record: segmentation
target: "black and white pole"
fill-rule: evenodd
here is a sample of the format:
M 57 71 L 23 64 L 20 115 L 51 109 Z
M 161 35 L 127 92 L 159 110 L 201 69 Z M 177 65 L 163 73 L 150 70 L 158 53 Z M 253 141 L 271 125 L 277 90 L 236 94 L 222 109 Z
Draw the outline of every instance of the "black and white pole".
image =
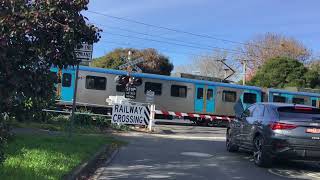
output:
M 150 107 L 150 120 L 148 125 L 148 129 L 150 132 L 154 129 L 151 129 L 154 127 L 152 127 L 155 122 L 155 104 L 151 104 Z

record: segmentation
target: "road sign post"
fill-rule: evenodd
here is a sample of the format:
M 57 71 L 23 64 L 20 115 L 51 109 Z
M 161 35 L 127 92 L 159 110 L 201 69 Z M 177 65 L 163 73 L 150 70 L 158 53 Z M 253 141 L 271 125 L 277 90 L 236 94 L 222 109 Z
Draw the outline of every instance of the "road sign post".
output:
M 79 69 L 79 65 L 81 61 L 89 61 L 89 63 L 92 59 L 92 57 L 93 45 L 90 45 L 85 43 L 78 46 L 74 49 L 74 55 L 77 61 L 76 69 L 75 82 L 73 98 L 72 106 L 72 110 L 70 124 L 69 133 L 69 137 L 71 137 L 74 123 L 76 107 L 77 89 L 78 83 Z
M 69 137 L 71 137 L 72 133 L 72 132 L 74 121 L 76 106 L 77 88 L 78 84 L 79 68 L 79 63 L 81 62 L 77 62 L 76 69 L 75 84 L 73 98 L 72 111 L 70 124 Z

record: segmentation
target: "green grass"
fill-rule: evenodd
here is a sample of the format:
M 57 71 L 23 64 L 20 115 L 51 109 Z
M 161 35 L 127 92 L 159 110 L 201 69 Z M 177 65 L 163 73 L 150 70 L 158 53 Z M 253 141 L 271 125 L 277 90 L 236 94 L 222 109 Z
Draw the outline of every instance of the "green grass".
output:
M 11 121 L 10 123 L 12 127 L 17 128 L 28 128 L 41 129 L 53 131 L 57 131 L 66 132 L 69 130 L 68 127 L 69 124 L 63 123 L 49 123 L 31 122 L 25 122 Z M 95 126 L 80 126 L 74 125 L 73 131 L 74 133 L 85 134 L 99 134 L 103 132 L 97 127 Z
M 16 135 L 8 145 L 6 154 L 7 158 L 2 166 L 0 166 L 0 180 L 11 179 L 61 179 L 61 177 L 69 172 L 84 161 L 87 160 L 105 144 L 119 144 L 113 138 L 100 135 L 75 135 L 70 139 L 66 136 L 61 135 L 57 136 L 41 135 Z

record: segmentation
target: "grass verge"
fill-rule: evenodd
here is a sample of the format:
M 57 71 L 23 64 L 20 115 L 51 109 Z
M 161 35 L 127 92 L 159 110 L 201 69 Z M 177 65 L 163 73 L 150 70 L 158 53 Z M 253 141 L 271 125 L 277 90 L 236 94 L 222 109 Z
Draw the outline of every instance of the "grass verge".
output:
M 70 139 L 64 135 L 25 135 L 19 134 L 9 143 L 6 152 L 7 158 L 2 166 L 0 166 L 0 179 L 13 179 L 11 180 L 20 179 L 61 179 L 62 177 L 84 161 L 89 159 L 99 148 L 106 144 L 115 145 L 119 145 L 122 143 L 112 138 L 101 135 L 75 135 Z
M 65 123 L 48 123 L 30 122 L 23 122 L 11 121 L 10 123 L 11 127 L 16 128 L 28 128 L 41 129 L 45 130 L 54 131 L 67 132 L 69 124 Z M 75 125 L 73 129 L 73 133 L 84 134 L 97 134 L 102 133 L 101 129 L 99 127 L 93 126 L 77 126 Z

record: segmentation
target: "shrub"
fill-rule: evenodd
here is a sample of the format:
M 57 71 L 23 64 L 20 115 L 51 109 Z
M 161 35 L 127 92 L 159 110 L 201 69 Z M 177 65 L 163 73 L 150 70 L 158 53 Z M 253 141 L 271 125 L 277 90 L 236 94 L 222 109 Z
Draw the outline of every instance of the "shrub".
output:
M 107 117 L 97 116 L 95 119 L 96 126 L 100 128 L 101 129 L 106 128 L 111 126 L 111 119 Z
M 55 124 L 62 124 L 64 125 L 69 123 L 69 116 L 59 114 L 58 116 L 52 116 L 48 122 L 48 123 Z
M 7 122 L 7 115 L 5 114 L 0 114 L 0 164 L 2 164 L 3 163 L 5 159 L 5 155 L 4 152 L 7 141 L 11 135 L 10 132 L 10 128 Z
M 93 120 L 92 116 L 84 114 L 75 114 L 74 123 L 75 125 L 84 126 L 91 126 L 93 124 Z M 79 111 L 82 113 L 91 113 L 89 112 Z

